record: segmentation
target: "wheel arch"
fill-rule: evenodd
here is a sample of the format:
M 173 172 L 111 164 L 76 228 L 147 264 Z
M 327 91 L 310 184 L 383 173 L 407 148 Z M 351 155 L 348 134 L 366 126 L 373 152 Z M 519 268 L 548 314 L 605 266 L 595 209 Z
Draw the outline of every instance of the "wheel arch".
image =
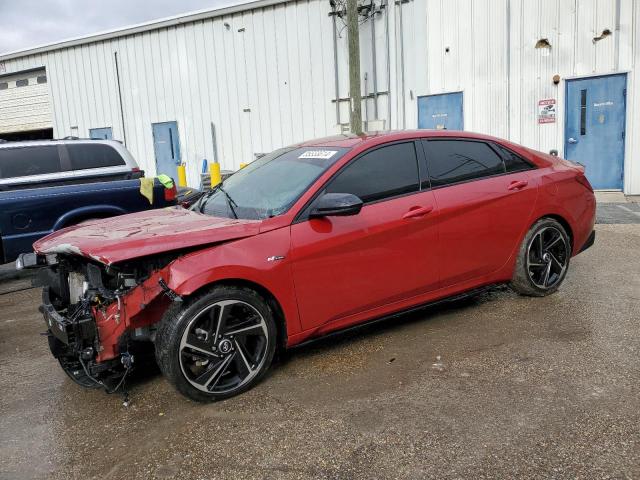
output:
M 538 222 L 543 219 L 547 218 L 555 220 L 564 228 L 569 238 L 572 250 L 572 256 L 575 252 L 575 238 L 573 230 L 568 220 L 563 216 L 559 214 L 555 213 L 549 213 L 541 216 L 535 219 L 531 224 L 528 231 Z
M 119 207 L 108 205 L 96 205 L 77 208 L 67 212 L 60 216 L 54 225 L 51 231 L 55 231 L 80 222 L 93 218 L 103 218 L 121 215 L 128 213 L 127 211 Z
M 218 286 L 231 286 L 247 288 L 253 290 L 263 297 L 273 312 L 277 331 L 277 351 L 281 351 L 286 348 L 287 340 L 287 328 L 286 319 L 283 308 L 275 295 L 266 287 L 256 282 L 242 278 L 223 278 L 202 285 L 188 295 L 189 297 L 197 295 L 208 289 Z

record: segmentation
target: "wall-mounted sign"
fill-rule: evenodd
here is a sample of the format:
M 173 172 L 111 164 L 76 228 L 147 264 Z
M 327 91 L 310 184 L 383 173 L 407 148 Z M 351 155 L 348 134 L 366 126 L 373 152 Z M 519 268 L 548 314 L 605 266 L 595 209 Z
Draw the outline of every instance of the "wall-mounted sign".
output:
M 552 123 L 556 123 L 556 99 L 545 99 L 538 102 L 538 124 Z

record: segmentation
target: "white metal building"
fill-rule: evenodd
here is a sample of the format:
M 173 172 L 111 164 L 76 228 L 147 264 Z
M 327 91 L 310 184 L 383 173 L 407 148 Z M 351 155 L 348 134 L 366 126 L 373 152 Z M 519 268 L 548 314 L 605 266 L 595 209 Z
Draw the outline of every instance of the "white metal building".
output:
M 145 170 L 152 173 L 180 161 L 186 163 L 190 183 L 197 184 L 203 158 L 219 160 L 223 169 L 235 169 L 258 154 L 301 140 L 336 133 L 348 123 L 348 77 L 346 29 L 340 14 L 341 1 L 334 8 L 328 0 L 263 0 L 239 6 L 195 13 L 11 53 L 0 56 L 0 134 L 52 127 L 54 136 L 110 136 L 123 140 Z M 369 129 L 406 128 L 458 128 L 497 135 L 542 151 L 557 150 L 559 154 L 585 163 L 596 188 L 622 189 L 629 194 L 640 194 L 640 71 L 640 0 L 376 0 L 363 0 L 360 34 L 363 110 Z M 42 107 L 42 95 L 15 97 L 20 88 L 47 88 L 49 107 Z M 28 78 L 28 87 L 16 87 L 14 82 Z M 36 80 L 46 75 L 46 84 Z

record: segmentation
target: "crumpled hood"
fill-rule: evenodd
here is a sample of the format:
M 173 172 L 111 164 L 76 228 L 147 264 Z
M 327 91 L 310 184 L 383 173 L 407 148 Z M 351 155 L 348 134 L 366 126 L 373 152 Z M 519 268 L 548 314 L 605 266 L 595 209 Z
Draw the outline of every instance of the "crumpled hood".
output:
M 66 228 L 48 235 L 34 243 L 34 250 L 38 253 L 54 253 L 82 255 L 105 264 L 110 264 L 141 257 L 181 249 L 222 242 L 256 235 L 260 230 L 261 221 L 211 217 L 178 207 L 145 211 L 91 222 Z

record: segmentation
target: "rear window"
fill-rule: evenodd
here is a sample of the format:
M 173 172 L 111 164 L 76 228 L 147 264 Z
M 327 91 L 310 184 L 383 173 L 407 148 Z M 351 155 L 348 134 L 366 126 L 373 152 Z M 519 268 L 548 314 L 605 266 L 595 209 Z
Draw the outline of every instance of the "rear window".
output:
M 527 162 L 527 161 L 512 151 L 505 148 L 500 145 L 496 145 L 502 154 L 507 172 L 515 172 L 532 169 L 532 165 Z
M 125 166 L 125 161 L 115 149 L 107 145 L 95 143 L 93 144 L 67 144 L 66 147 L 69 154 L 72 170 L 78 170 L 119 166 Z
M 489 145 L 481 141 L 461 140 L 443 140 L 437 139 L 424 142 L 427 152 L 428 168 L 432 187 L 435 187 L 467 181 L 504 173 L 505 171 L 503 160 Z
M 56 173 L 62 171 L 57 147 L 55 146 L 45 146 L 13 148 L 6 148 L 0 149 L 0 178 L 4 179 L 11 178 Z

